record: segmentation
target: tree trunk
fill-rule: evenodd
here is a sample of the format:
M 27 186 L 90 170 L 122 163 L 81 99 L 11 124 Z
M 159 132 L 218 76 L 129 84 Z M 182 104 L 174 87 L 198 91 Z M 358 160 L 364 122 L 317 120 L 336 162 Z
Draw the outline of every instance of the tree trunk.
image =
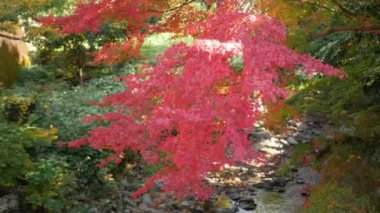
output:
M 79 68 L 79 82 L 80 86 L 83 86 L 83 82 L 84 84 L 83 79 L 83 68 L 81 68 L 83 67 Z

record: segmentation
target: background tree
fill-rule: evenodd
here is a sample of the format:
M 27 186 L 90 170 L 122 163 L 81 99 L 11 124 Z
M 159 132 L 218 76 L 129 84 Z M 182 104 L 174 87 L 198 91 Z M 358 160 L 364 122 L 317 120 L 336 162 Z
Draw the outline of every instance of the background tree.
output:
M 9 86 L 17 80 L 18 76 L 19 69 L 24 66 L 26 66 L 30 63 L 28 53 L 28 49 L 25 43 L 18 39 L 14 39 L 14 34 L 10 34 L 5 32 L 0 32 L 3 36 L 0 39 L 0 87 L 5 86 Z
M 326 132 L 326 137 L 320 139 L 314 143 L 314 147 L 324 147 L 327 152 L 318 162 L 332 162 L 327 166 L 323 164 L 320 168 L 325 181 L 312 196 L 309 208 L 310 212 L 316 211 L 320 212 L 328 209 L 331 203 L 340 203 L 344 206 L 341 191 L 348 189 L 351 198 L 375 194 L 375 189 L 379 184 L 372 180 L 379 179 L 380 146 L 379 141 L 380 133 L 379 100 L 380 94 L 379 71 L 380 67 L 379 60 L 379 37 L 380 2 L 375 0 L 346 1 L 342 0 L 316 1 L 288 1 L 279 1 L 271 7 L 276 9 L 271 10 L 272 15 L 284 20 L 289 26 L 289 37 L 288 44 L 300 50 L 309 52 L 316 57 L 333 65 L 343 67 L 349 77 L 344 81 L 337 81 L 333 79 L 323 79 L 315 78 L 310 81 L 301 81 L 301 92 L 288 101 L 301 111 L 312 115 L 326 116 L 333 124 L 333 128 Z M 366 201 L 379 208 L 378 201 L 379 196 L 370 196 Z M 344 156 L 362 156 L 353 162 Z M 369 204 L 358 207 L 366 211 L 371 212 Z M 297 11 L 303 14 L 296 17 L 292 17 Z M 355 177 L 357 181 L 346 181 Z M 330 187 L 336 183 L 335 189 Z M 323 190 L 326 194 L 320 195 Z M 366 168 L 365 172 L 360 168 Z M 364 182 L 369 183 L 366 187 Z M 356 173 L 361 170 L 361 174 Z
M 63 5 L 65 1 L 57 1 L 55 0 L 39 1 L 34 0 L 30 1 L 23 0 L 14 2 L 3 0 L 0 3 L 0 45 L 2 57 L 0 59 L 0 81 L 6 86 L 10 86 L 17 79 L 20 68 L 30 65 L 31 61 L 28 48 L 25 42 L 30 40 L 27 35 L 33 23 L 36 24 L 33 18 L 34 18 L 39 14 L 45 14 L 50 11 L 54 7 L 59 7 Z
M 320 80 L 316 87 L 301 93 L 312 97 L 312 103 L 305 100 L 301 104 L 304 110 L 319 109 L 330 115 L 337 125 L 350 129 L 347 133 L 351 135 L 359 136 L 371 141 L 379 137 L 380 130 L 377 124 L 378 117 L 373 115 L 377 114 L 379 91 L 379 48 L 378 48 L 380 28 L 379 22 L 380 18 L 380 2 L 372 0 L 349 1 L 326 0 L 322 1 L 276 1 L 269 13 L 285 21 L 289 26 L 290 33 L 288 44 L 302 51 L 310 52 L 320 59 L 336 66 L 343 67 L 349 75 L 348 81 L 336 82 L 332 80 Z M 288 16 L 292 8 L 301 8 L 294 11 L 302 11 L 303 15 L 296 15 L 300 18 Z M 316 97 L 312 94 L 312 90 L 325 91 Z M 349 88 L 349 92 L 341 94 L 342 88 Z M 367 125 L 359 125 L 359 121 L 367 120 Z M 327 91 L 326 83 L 331 86 Z

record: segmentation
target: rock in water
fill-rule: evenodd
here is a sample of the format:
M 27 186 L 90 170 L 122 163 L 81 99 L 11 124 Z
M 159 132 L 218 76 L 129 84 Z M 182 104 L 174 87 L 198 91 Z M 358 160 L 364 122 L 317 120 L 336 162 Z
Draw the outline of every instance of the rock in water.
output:
M 267 132 L 263 131 L 257 131 L 259 132 L 255 132 L 248 134 L 248 139 L 254 141 L 259 141 L 263 140 L 270 139 L 271 135 Z
M 199 207 L 197 207 L 194 209 L 194 213 L 204 213 L 205 212 L 203 208 L 198 206 Z
M 0 213 L 13 212 L 19 210 L 19 206 L 18 197 L 16 194 L 10 194 L 8 195 L 7 195 L 0 197 Z
M 152 204 L 152 200 L 150 194 L 144 194 L 142 197 L 142 203 L 141 204 L 148 206 L 150 206 Z
M 303 184 L 306 182 L 301 178 L 297 178 L 296 181 L 297 184 Z
M 296 145 L 299 143 L 292 137 L 288 137 L 287 140 L 288 143 L 292 145 Z
M 236 192 L 232 192 L 228 194 L 229 198 L 234 201 L 236 201 L 240 199 L 240 194 Z
M 254 210 L 257 206 L 257 205 L 253 199 L 254 198 L 248 197 L 246 198 L 244 198 L 239 201 L 239 205 L 242 209 L 247 210 Z

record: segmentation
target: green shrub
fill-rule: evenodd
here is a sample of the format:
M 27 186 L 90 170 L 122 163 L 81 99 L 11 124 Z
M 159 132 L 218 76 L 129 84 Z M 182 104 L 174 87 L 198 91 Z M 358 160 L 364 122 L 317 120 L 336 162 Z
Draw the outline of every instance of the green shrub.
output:
M 55 212 L 60 212 L 69 205 L 65 197 L 73 190 L 74 183 L 73 181 L 74 179 L 72 174 L 68 168 L 68 165 L 63 161 L 53 157 L 51 158 L 38 160 L 35 164 L 33 170 L 26 173 L 25 178 L 27 183 L 24 189 L 26 195 L 26 199 L 28 203 L 32 205 L 33 208 L 42 207 Z
M 1 98 L 0 100 L 0 104 L 3 105 L 4 109 L 4 113 L 6 117 L 7 120 L 13 122 L 18 122 L 22 123 L 25 122 L 34 109 L 34 102 L 33 98 L 16 96 L 6 96 Z
M 319 163 L 315 157 L 312 153 L 313 151 L 313 147 L 311 143 L 300 143 L 295 146 L 291 153 L 291 157 L 287 163 L 280 166 L 277 171 L 276 171 L 278 175 L 283 175 L 288 174 L 291 170 L 293 168 L 297 166 L 310 166 L 316 169 L 320 167 Z M 307 157 L 309 158 L 308 162 L 301 161 L 303 157 Z M 306 162 L 309 165 L 305 165 Z
M 56 76 L 59 71 L 54 65 L 50 65 L 52 66 L 33 66 L 27 69 L 22 70 L 20 73 L 19 79 L 17 83 L 20 86 L 26 87 L 30 87 L 34 85 L 40 86 L 41 85 L 46 84 L 55 80 L 56 80 Z
M 348 76 L 345 80 L 329 78 L 315 78 L 306 84 L 299 94 L 295 95 L 289 102 L 295 105 L 303 112 L 312 112 L 327 115 L 341 132 L 348 135 L 362 138 L 366 140 L 372 140 L 380 137 L 380 102 L 378 101 L 380 97 L 380 61 L 378 55 L 380 51 L 379 45 L 380 41 L 380 37 L 369 34 L 353 33 L 346 32 L 334 34 L 312 41 L 309 46 L 311 51 L 314 56 L 328 63 L 344 69 Z
M 26 146 L 28 146 L 30 142 L 30 137 L 21 130 L 15 126 L 10 126 L 4 123 L 0 123 L 0 147 L 1 145 L 0 154 L 0 187 L 9 187 L 15 185 L 16 181 L 16 177 L 22 179 L 25 172 L 32 168 L 32 163 L 29 155 L 26 150 Z
M 40 126 L 46 128 L 53 126 L 59 130 L 59 139 L 63 141 L 73 140 L 84 134 L 89 128 L 87 125 L 82 124 L 80 117 L 102 113 L 110 109 L 96 107 L 88 104 L 91 101 L 98 101 L 101 97 L 114 92 L 120 91 L 124 88 L 121 83 L 115 82 L 113 77 L 110 76 L 92 80 L 83 87 L 76 87 L 70 88 L 62 84 L 62 88 L 56 88 L 47 90 L 40 94 L 36 98 L 36 106 L 35 113 L 30 116 L 29 121 L 30 124 Z
M 33 169 L 33 158 L 30 154 L 30 149 L 37 149 L 48 146 L 52 141 L 56 139 L 56 129 L 44 129 L 27 126 L 20 126 L 12 124 L 2 123 L 0 125 L 0 147 L 1 145 L 0 154 L 0 187 L 7 187 L 14 186 L 18 179 L 24 179 L 25 173 Z
M 31 204 L 34 208 L 43 209 L 53 212 L 86 212 L 93 207 L 94 199 L 98 208 L 106 208 L 118 195 L 118 178 L 125 178 L 126 170 L 111 164 L 100 170 L 96 165 L 110 153 L 106 151 L 99 151 L 85 147 L 78 149 L 69 149 L 65 147 L 58 147 L 53 141 L 70 141 L 83 135 L 91 127 L 80 122 L 80 117 L 114 110 L 110 108 L 101 108 L 87 104 L 88 102 L 100 100 L 102 96 L 125 89 L 121 82 L 115 82 L 114 76 L 105 76 L 87 81 L 82 87 L 73 87 L 70 83 L 45 73 L 51 68 L 44 67 L 34 67 L 23 74 L 17 84 L 10 88 L 0 90 L 0 96 L 19 100 L 32 100 L 36 108 L 27 117 L 24 124 L 20 122 L 11 124 L 6 122 L 8 102 L 4 101 L 0 104 L 0 119 L 5 121 L 0 125 L 0 143 L 4 144 L 0 150 L 1 156 L 6 156 L 0 158 L 0 183 L 0 187 L 17 186 L 22 184 L 27 202 Z M 127 65 L 114 74 L 120 75 L 133 72 L 133 65 Z M 133 161 L 135 156 L 126 152 L 126 162 Z M 16 185 L 16 179 L 23 179 L 20 183 Z

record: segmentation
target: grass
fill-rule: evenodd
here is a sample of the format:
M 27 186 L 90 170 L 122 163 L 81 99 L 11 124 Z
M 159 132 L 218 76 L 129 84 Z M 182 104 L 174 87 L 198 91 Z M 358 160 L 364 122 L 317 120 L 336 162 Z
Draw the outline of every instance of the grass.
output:
M 167 49 L 173 45 L 181 42 L 190 43 L 193 39 L 190 37 L 183 37 L 173 38 L 174 34 L 170 33 L 158 33 L 160 34 L 155 34 L 150 36 L 146 38 L 141 49 L 141 55 L 148 59 L 153 59 L 160 54 L 161 54 Z

